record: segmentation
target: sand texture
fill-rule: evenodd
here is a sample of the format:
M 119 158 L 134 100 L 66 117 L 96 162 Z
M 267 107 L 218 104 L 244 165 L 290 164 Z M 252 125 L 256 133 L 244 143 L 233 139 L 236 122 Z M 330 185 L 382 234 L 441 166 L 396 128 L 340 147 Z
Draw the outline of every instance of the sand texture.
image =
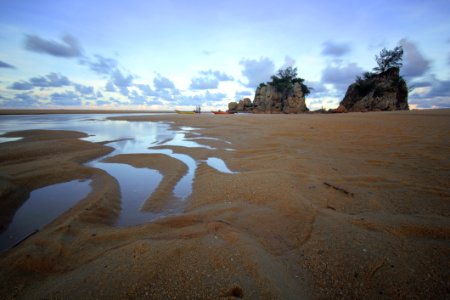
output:
M 201 135 L 219 140 L 204 139 L 200 141 L 217 149 L 172 148 L 175 152 L 187 154 L 198 160 L 216 157 L 223 159 L 236 174 L 223 174 L 205 164 L 200 164 L 196 171 L 192 195 L 184 202 L 183 213 L 130 228 L 117 228 L 113 226 L 120 212 L 121 200 L 117 181 L 103 171 L 86 167 L 84 163 L 112 151 L 106 145 L 79 140 L 81 133 L 62 131 L 29 131 L 10 134 L 25 137 L 19 141 L 0 144 L 0 225 L 5 227 L 32 190 L 51 184 L 76 179 L 91 179 L 91 193 L 72 208 L 16 247 L 0 254 L 0 299 L 239 299 L 330 299 L 339 298 L 378 299 L 387 298 L 444 299 L 450 296 L 450 110 L 373 113 L 281 115 L 176 115 L 126 116 L 129 121 L 171 121 L 173 127 L 188 126 L 199 128 Z M 145 203 L 142 211 L 160 211 L 177 204 L 172 192 L 174 184 L 186 173 L 186 166 L 163 154 L 134 154 L 111 157 L 107 160 L 158 170 L 164 177 L 160 185 Z

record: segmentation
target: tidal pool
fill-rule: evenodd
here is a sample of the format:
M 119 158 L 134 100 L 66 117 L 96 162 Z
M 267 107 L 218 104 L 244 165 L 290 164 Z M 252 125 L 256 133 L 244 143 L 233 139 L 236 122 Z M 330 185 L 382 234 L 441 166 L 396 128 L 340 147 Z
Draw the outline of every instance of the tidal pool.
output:
M 12 116 L 0 116 L 0 135 L 8 132 L 34 129 L 55 130 L 68 130 L 84 132 L 89 136 L 82 139 L 92 142 L 104 142 L 115 150 L 107 155 L 87 163 L 86 166 L 102 169 L 118 181 L 121 193 L 122 209 L 115 226 L 121 227 L 132 226 L 151 221 L 157 218 L 181 212 L 180 208 L 156 213 L 141 211 L 141 207 L 156 189 L 163 178 L 159 171 L 148 168 L 136 168 L 127 164 L 103 162 L 105 158 L 121 154 L 164 154 L 180 161 L 187 166 L 187 171 L 175 185 L 172 192 L 173 196 L 182 202 L 192 194 L 192 188 L 196 170 L 200 163 L 206 163 L 211 167 L 222 173 L 233 174 L 234 172 L 228 169 L 224 161 L 216 157 L 211 157 L 204 161 L 198 161 L 186 154 L 174 152 L 170 147 L 175 146 L 194 148 L 205 148 L 211 150 L 216 149 L 196 141 L 203 139 L 216 139 L 209 137 L 204 137 L 197 132 L 198 128 L 182 127 L 177 130 L 172 129 L 170 123 L 162 122 L 132 122 L 117 120 L 110 120 L 106 118 L 116 115 L 88 114 L 65 114 L 61 115 L 34 115 Z M 32 192 L 42 193 L 42 197 L 52 199 L 58 199 L 60 195 L 71 194 L 75 199 L 71 205 L 86 197 L 90 189 L 85 182 L 72 181 L 58 185 L 45 187 Z M 40 211 L 42 215 L 49 215 L 54 206 L 53 202 L 43 202 L 34 206 L 36 211 Z M 18 213 L 23 209 L 19 208 L 14 217 L 20 223 L 26 216 L 18 218 L 17 214 L 26 215 L 27 211 Z M 0 234 L 0 239 L 7 239 L 8 232 L 12 226 L 12 222 L 6 231 Z M 32 225 L 25 236 L 37 229 L 36 225 Z M 1 138 L 0 142 L 17 140 L 17 138 Z M 68 193 L 67 190 L 80 189 L 82 193 Z M 22 207 L 28 206 L 30 202 L 35 202 L 31 196 Z M 55 216 L 46 219 L 40 226 L 52 221 Z M 196 137 L 186 138 L 188 133 Z
M 209 157 L 206 161 L 207 164 L 211 167 L 215 169 L 220 172 L 229 174 L 233 174 L 237 173 L 230 170 L 222 159 L 215 157 Z
M 120 187 L 122 203 L 121 213 L 115 225 L 120 227 L 137 225 L 160 216 L 164 216 L 164 213 L 143 212 L 140 210 L 144 202 L 157 187 L 162 179 L 162 175 L 156 170 L 145 168 L 136 168 L 126 164 L 114 163 L 108 163 L 96 162 L 91 165 L 104 170 L 118 181 Z
M 85 198 L 90 192 L 90 180 L 81 181 L 75 180 L 69 182 L 52 185 L 32 191 L 29 198 L 16 212 L 6 231 L 0 234 L 0 250 L 9 249 L 30 235 L 39 230 L 62 214 L 73 206 L 81 199 Z

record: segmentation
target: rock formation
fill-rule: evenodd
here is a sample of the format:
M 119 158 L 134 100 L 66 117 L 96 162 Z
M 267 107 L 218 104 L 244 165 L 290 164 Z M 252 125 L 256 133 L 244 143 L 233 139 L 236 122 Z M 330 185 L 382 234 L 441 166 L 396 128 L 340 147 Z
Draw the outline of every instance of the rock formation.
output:
M 269 84 L 258 87 L 255 93 L 255 98 L 253 104 L 253 112 L 258 113 L 299 113 L 308 111 L 308 108 L 306 107 L 305 98 L 302 91 L 301 87 L 299 83 L 294 83 L 292 90 L 285 92 L 284 91 L 280 92 L 276 88 Z
M 228 111 L 231 112 L 237 112 L 237 108 L 238 104 L 237 102 L 229 102 L 228 105 Z
M 346 111 L 350 112 L 361 111 L 379 111 L 402 110 L 408 110 L 408 89 L 406 83 L 399 74 L 399 68 L 393 67 L 382 73 L 378 74 L 367 74 L 365 79 L 359 79 L 348 87 L 347 91 L 336 112 L 342 112 Z
M 253 108 L 253 105 L 250 99 L 249 98 L 245 98 L 237 102 L 230 102 L 228 105 L 228 111 L 233 112 L 251 112 Z
M 253 104 L 249 98 L 245 98 L 238 103 L 234 102 L 230 102 L 228 106 L 230 112 L 236 112 L 270 113 L 284 113 L 288 114 L 293 113 L 300 113 L 308 111 L 305 101 L 305 98 L 300 84 L 297 82 L 293 84 L 293 88 L 289 91 L 279 91 L 273 86 L 269 84 L 265 85 L 262 85 L 256 89 Z

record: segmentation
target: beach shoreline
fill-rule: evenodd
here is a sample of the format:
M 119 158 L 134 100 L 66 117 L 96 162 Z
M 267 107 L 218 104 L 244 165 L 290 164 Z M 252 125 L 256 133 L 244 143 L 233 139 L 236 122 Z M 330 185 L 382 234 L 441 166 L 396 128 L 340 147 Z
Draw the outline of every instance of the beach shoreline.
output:
M 185 203 L 183 213 L 133 227 L 119 228 L 112 226 L 120 211 L 120 191 L 114 178 L 100 170 L 87 167 L 84 163 L 112 151 L 107 145 L 80 140 L 82 133 L 63 131 L 17 132 L 14 136 L 24 136 L 22 140 L 0 144 L 0 163 L 2 206 L 11 213 L 2 217 L 4 224 L 30 191 L 54 183 L 76 179 L 92 179 L 90 195 L 15 248 L 0 253 L 0 298 L 150 298 L 154 299 L 181 298 L 231 298 L 270 299 L 327 298 L 444 298 L 449 296 L 448 270 L 450 235 L 450 185 L 450 152 L 450 109 L 413 111 L 334 114 L 268 115 L 179 115 L 175 114 L 109 117 L 113 120 L 168 122 L 174 127 L 190 126 L 203 136 L 215 138 L 201 140 L 214 150 L 171 147 L 175 152 L 189 155 L 200 162 L 212 156 L 223 159 L 235 174 L 223 174 L 203 163 L 197 167 L 192 193 Z M 187 172 L 185 167 L 161 154 L 135 154 L 108 158 L 112 161 L 160 170 L 167 180 L 158 192 L 142 209 L 159 210 L 171 203 L 171 183 Z M 81 113 L 63 109 L 63 113 Z
M 136 114 L 148 114 L 175 113 L 174 111 L 168 110 L 154 111 L 156 110 L 133 110 L 119 109 L 121 110 L 107 109 L 104 110 L 100 109 L 0 109 L 0 115 L 29 115 L 52 114 Z

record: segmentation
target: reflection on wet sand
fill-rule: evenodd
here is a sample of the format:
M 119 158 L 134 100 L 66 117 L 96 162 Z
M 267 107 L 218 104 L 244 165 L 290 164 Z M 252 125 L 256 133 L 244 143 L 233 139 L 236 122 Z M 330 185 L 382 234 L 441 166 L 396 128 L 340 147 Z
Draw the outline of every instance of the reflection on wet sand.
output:
M 8 249 L 19 243 L 28 236 L 39 230 L 52 221 L 71 207 L 78 201 L 87 196 L 90 190 L 89 181 L 84 181 L 74 180 L 69 182 L 57 184 L 38 189 L 31 192 L 28 200 L 18 209 L 13 218 L 6 231 L 0 234 L 0 250 Z
M 104 144 L 114 149 L 110 153 L 88 162 L 85 166 L 101 169 L 117 180 L 121 195 L 121 211 L 115 225 L 119 227 L 133 226 L 165 216 L 182 212 L 184 200 L 192 194 L 193 184 L 197 167 L 205 160 L 197 160 L 185 153 L 176 153 L 172 148 L 177 147 L 206 149 L 213 152 L 216 148 L 195 141 L 186 135 L 199 137 L 198 128 L 186 127 L 181 127 L 177 130 L 172 129 L 170 123 L 160 122 L 131 122 L 120 120 L 107 120 L 104 115 L 44 115 L 40 116 L 2 116 L 2 122 L 0 128 L 0 135 L 12 130 L 28 130 L 32 128 L 76 130 L 85 132 L 88 136 L 81 139 L 86 141 Z M 44 187 L 34 191 L 17 212 L 7 231 L 0 235 L 1 239 L 7 241 L 2 249 L 10 247 L 24 237 L 50 222 L 76 203 L 87 196 L 89 189 L 85 182 L 71 181 Z M 115 161 L 114 157 L 130 154 L 149 154 L 154 158 L 159 155 L 163 155 L 182 163 L 186 168 L 175 168 L 179 172 L 165 175 L 161 167 L 153 164 L 146 166 L 137 166 L 125 161 Z M 224 162 L 217 158 L 210 158 L 226 168 L 216 168 L 219 172 L 231 173 L 226 167 Z M 3 137 L 0 142 L 9 142 L 22 139 L 20 137 Z M 70 199 L 56 202 L 66 192 L 70 193 Z M 25 220 L 36 220 L 36 224 L 25 226 Z M 54 209 L 55 206 L 61 206 L 61 209 Z M 55 201 L 46 203 L 46 199 Z M 24 228 L 17 232 L 19 226 Z M 35 209 L 27 209 L 30 205 Z M 40 200 L 35 200 L 37 194 Z M 206 162 L 210 164 L 209 158 Z
M 110 142 L 106 144 L 116 149 L 113 152 L 88 164 L 91 167 L 102 169 L 118 180 L 122 195 L 122 209 L 120 217 L 116 225 L 120 227 L 137 225 L 164 216 L 180 213 L 184 205 L 183 201 L 171 201 L 175 199 L 185 200 L 192 194 L 193 184 L 197 168 L 200 164 L 205 162 L 219 172 L 233 174 L 227 167 L 224 161 L 216 157 L 210 157 L 206 160 L 197 160 L 185 153 L 177 153 L 172 149 L 177 147 L 192 148 L 203 148 L 211 151 L 216 149 L 208 145 L 201 144 L 185 136 L 187 132 L 191 134 L 199 128 L 183 127 L 178 130 L 172 130 L 167 124 L 147 122 L 141 126 L 147 127 L 145 132 L 152 132 L 147 135 L 137 135 L 130 139 Z M 160 173 L 154 170 L 147 170 L 146 174 L 142 175 L 143 171 L 126 163 L 111 165 L 112 161 L 108 159 L 118 155 L 126 155 L 128 154 L 162 154 L 177 160 L 187 167 L 186 171 L 172 187 L 172 193 L 165 199 L 156 199 L 152 195 L 158 187 L 162 180 Z M 145 179 L 142 184 L 132 185 L 131 181 L 141 181 Z M 155 205 L 146 204 L 146 200 L 159 202 Z M 168 202 L 162 206 L 163 201 Z M 129 191 L 132 186 L 133 191 Z

